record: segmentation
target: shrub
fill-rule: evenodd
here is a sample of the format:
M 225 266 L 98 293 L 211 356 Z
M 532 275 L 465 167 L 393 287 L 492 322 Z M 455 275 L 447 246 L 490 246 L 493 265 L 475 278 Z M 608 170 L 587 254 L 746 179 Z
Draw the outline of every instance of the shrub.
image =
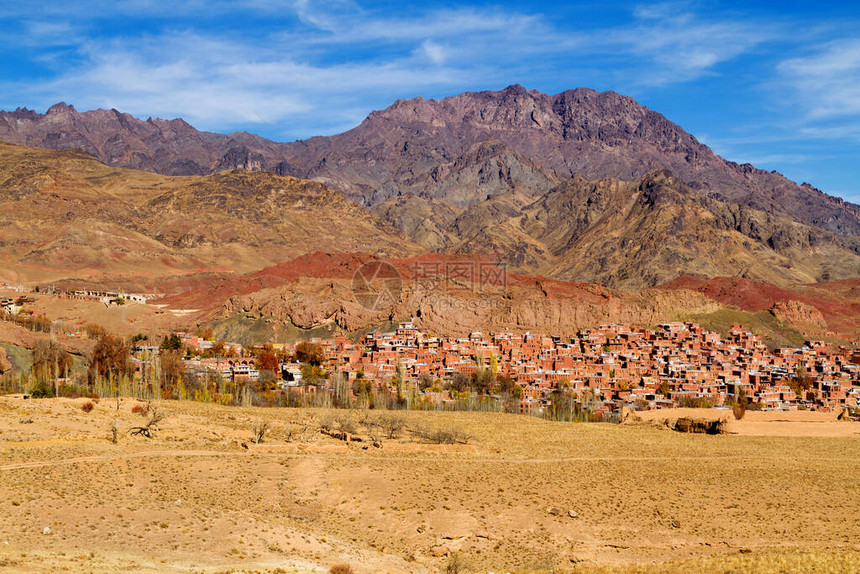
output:
M 33 398 L 50 398 L 54 397 L 54 390 L 53 385 L 44 380 L 38 380 L 31 389 L 30 393 Z
M 81 410 L 86 413 L 88 413 L 92 411 L 94 407 L 94 405 L 92 401 L 87 401 L 81 405 Z
M 337 425 L 340 431 L 350 434 L 355 434 L 358 432 L 358 428 L 356 424 L 353 420 L 350 415 L 345 415 L 347 416 L 342 416 L 337 419 Z
M 679 407 L 694 408 L 710 408 L 714 406 L 713 401 L 707 398 L 703 397 L 682 397 L 678 402 Z
M 445 574 L 460 574 L 466 570 L 466 566 L 461 556 L 458 552 L 454 552 L 450 557 L 446 565 L 445 570 Z
M 261 422 L 254 425 L 252 429 L 253 435 L 252 441 L 256 444 L 260 444 L 263 440 L 265 433 L 269 430 L 269 426 L 268 422 Z
M 138 414 L 144 417 L 148 412 L 148 405 L 143 405 L 139 403 L 133 406 L 131 410 L 132 414 Z
M 330 574 L 354 574 L 354 570 L 347 564 L 341 564 L 332 566 L 330 570 Z
M 332 416 L 327 414 L 322 417 L 319 421 L 319 425 L 322 431 L 330 431 L 333 429 L 335 422 Z
M 402 417 L 392 414 L 381 416 L 378 424 L 389 439 L 396 439 L 405 426 L 405 421 Z
M 431 429 L 420 427 L 412 431 L 417 435 L 425 440 L 434 444 L 468 444 L 472 437 L 461 430 L 455 427 Z
M 74 385 L 64 383 L 59 386 L 58 392 L 58 396 L 70 398 L 78 398 L 84 395 L 83 394 L 80 388 Z
M 746 410 L 746 405 L 742 403 L 734 406 L 732 408 L 733 413 L 736 420 L 740 420 L 744 417 Z

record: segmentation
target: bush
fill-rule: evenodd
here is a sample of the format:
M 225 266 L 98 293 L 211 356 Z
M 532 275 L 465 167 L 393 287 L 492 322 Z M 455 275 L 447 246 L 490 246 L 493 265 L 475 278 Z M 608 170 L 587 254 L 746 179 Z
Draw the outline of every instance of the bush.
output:
M 337 422 L 338 429 L 343 432 L 350 434 L 355 434 L 358 432 L 358 428 L 356 424 L 352 419 L 350 415 L 346 415 L 338 417 Z
M 88 413 L 92 411 L 94 407 L 94 405 L 92 401 L 86 401 L 88 402 L 82 404 L 81 406 L 81 410 L 86 413 Z
M 450 557 L 446 565 L 445 570 L 445 574 L 460 574 L 466 570 L 466 566 L 464 561 L 459 553 L 455 551 Z
M 151 402 L 147 401 L 145 404 L 137 403 L 131 407 L 131 411 L 133 414 L 137 414 L 141 416 L 145 416 L 149 414 L 149 413 L 152 408 Z
M 330 570 L 330 574 L 354 574 L 354 570 L 347 564 L 341 564 L 332 566 Z
M 330 431 L 333 429 L 335 422 L 331 415 L 327 414 L 320 418 L 319 423 L 320 429 L 324 431 Z
M 379 421 L 379 425 L 385 434 L 389 439 L 396 439 L 405 426 L 405 421 L 402 417 L 391 414 L 380 417 Z
M 256 444 L 260 444 L 263 440 L 264 436 L 269 429 L 269 425 L 268 422 L 261 422 L 254 425 L 252 429 L 253 435 L 252 441 Z
M 678 405 L 683 408 L 710 408 L 714 406 L 713 401 L 707 398 L 703 397 L 683 397 L 678 401 Z
M 53 385 L 45 380 L 38 380 L 31 389 L 30 393 L 33 398 L 50 398 L 54 397 L 54 390 Z
M 434 444 L 468 444 L 472 437 L 458 428 L 454 427 L 431 429 L 423 428 L 418 428 L 413 431 L 416 435 L 425 440 Z
M 79 398 L 85 395 L 83 392 L 78 386 L 64 383 L 59 386 L 58 392 L 58 396 L 70 398 Z M 91 398 L 90 396 L 85 398 Z

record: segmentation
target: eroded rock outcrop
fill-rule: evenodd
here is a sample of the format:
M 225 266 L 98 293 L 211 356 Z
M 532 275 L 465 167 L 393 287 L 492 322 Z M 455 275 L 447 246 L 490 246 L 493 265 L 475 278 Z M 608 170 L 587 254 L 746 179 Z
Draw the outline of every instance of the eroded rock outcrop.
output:
M 775 302 L 770 312 L 779 320 L 792 325 L 804 331 L 821 332 L 828 330 L 827 323 L 823 315 L 817 308 L 802 302 L 793 300 Z
M 4 374 L 12 370 L 13 367 L 10 361 L 8 360 L 5 348 L 0 347 L 0 374 Z

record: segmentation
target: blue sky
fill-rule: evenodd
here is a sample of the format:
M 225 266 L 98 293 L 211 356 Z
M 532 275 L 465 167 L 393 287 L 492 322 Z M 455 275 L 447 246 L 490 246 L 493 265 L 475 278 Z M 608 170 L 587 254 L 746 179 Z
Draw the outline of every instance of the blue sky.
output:
M 420 96 L 437 98 L 465 91 L 500 89 L 515 82 L 550 94 L 577 87 L 618 91 L 667 116 L 726 158 L 780 171 L 798 182 L 807 181 L 827 192 L 860 204 L 860 2 L 686 2 L 648 3 L 605 1 L 552 4 L 544 2 L 435 2 L 268 0 L 123 1 L 71 0 L 5 5 L 0 20 L 0 109 L 27 107 L 41 111 L 61 100 L 81 110 L 113 107 L 140 117 L 182 117 L 200 129 L 216 131 L 246 130 L 282 141 L 336 133 L 355 126 L 372 110 L 387 107 L 394 99 Z

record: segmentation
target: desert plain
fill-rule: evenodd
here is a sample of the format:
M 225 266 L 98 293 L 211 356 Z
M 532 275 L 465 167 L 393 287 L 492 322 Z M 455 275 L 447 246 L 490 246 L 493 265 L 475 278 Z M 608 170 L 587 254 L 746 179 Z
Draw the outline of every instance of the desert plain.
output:
M 725 435 L 686 434 L 670 431 L 658 415 L 624 424 L 552 422 L 528 416 L 488 413 L 248 408 L 168 401 L 148 406 L 166 415 L 149 438 L 131 435 L 128 429 L 147 423 L 141 400 L 100 399 L 89 412 L 81 408 L 89 399 L 26 399 L 20 396 L 0 396 L 0 570 L 12 572 L 327 572 L 347 565 L 354 573 L 505 572 L 847 572 L 860 570 L 860 424 L 816 413 L 749 413 L 739 422 L 727 411 L 710 411 L 728 419 Z M 404 422 L 393 439 L 379 432 L 378 423 L 394 415 Z M 437 444 L 424 438 L 432 430 L 454 431 L 457 444 Z M 346 424 L 361 441 L 346 442 L 330 435 Z M 269 426 L 260 443 L 254 443 L 254 428 Z M 117 444 L 111 442 L 113 421 L 117 421 Z

